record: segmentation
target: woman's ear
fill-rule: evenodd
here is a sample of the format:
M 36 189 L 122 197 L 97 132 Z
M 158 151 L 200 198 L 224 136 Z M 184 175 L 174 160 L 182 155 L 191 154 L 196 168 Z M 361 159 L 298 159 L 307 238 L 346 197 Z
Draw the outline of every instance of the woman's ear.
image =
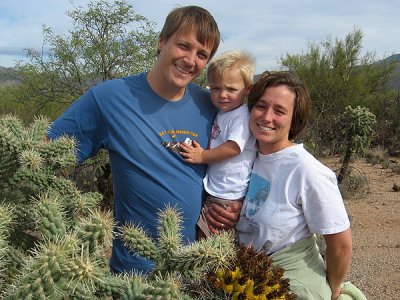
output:
M 248 85 L 245 90 L 245 95 L 248 96 L 250 92 L 250 91 L 254 84 L 252 83 Z

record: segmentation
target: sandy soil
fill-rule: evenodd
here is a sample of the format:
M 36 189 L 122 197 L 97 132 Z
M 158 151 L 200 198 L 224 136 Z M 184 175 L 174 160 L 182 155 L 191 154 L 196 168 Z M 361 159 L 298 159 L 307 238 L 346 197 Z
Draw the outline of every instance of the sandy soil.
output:
M 385 169 L 381 164 L 372 165 L 364 159 L 358 159 L 352 163 L 353 170 L 352 174 L 366 178 L 367 183 L 360 193 L 345 197 L 345 203 L 352 223 L 353 237 L 353 255 L 351 267 L 347 278 L 361 289 L 369 300 L 391 300 L 400 299 L 400 192 L 393 192 L 394 183 L 400 185 L 400 175 L 389 169 Z M 333 170 L 337 171 L 340 167 L 339 159 L 320 159 Z M 397 163 L 400 163 L 400 158 L 390 158 Z

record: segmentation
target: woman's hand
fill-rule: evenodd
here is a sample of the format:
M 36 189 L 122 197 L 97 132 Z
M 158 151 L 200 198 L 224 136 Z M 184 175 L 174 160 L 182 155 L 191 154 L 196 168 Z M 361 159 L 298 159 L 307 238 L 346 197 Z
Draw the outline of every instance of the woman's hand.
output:
M 340 288 L 337 290 L 332 290 L 332 293 L 331 300 L 335 300 L 339 297 L 340 293 Z
M 211 232 L 216 233 L 220 230 L 225 230 L 232 229 L 235 225 L 239 218 L 240 213 L 243 203 L 242 201 L 237 201 L 230 205 L 223 206 L 215 203 L 208 207 L 208 211 L 206 217 Z

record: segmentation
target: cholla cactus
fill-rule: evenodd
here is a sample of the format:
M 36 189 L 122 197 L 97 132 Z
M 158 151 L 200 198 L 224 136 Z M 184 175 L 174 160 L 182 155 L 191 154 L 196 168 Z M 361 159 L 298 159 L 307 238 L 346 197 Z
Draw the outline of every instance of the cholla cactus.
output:
M 351 157 L 355 153 L 362 153 L 369 145 L 374 133 L 373 126 L 376 122 L 375 115 L 367 109 L 369 108 L 357 106 L 355 109 L 348 105 L 339 120 L 344 132 L 344 135 L 346 147 L 344 159 L 338 177 L 338 182 L 341 183 L 347 172 Z
M 154 260 L 156 265 L 154 274 L 171 274 L 178 273 L 187 278 L 199 280 L 203 277 L 206 271 L 220 267 L 226 267 L 235 256 L 235 253 L 233 241 L 234 237 L 232 232 L 227 231 L 214 235 L 208 239 L 203 239 L 189 245 L 182 245 L 180 230 L 181 218 L 180 214 L 175 208 L 167 207 L 159 213 L 159 231 L 158 240 L 154 241 L 148 236 L 144 230 L 139 227 L 132 225 L 122 226 L 120 235 L 126 246 L 147 258 Z
M 58 176 L 61 167 L 74 166 L 76 161 L 75 152 L 75 140 L 64 137 L 52 142 L 47 141 L 47 130 L 50 123 L 47 119 L 39 117 L 28 128 L 24 128 L 22 122 L 15 116 L 6 115 L 0 118 L 0 147 L 1 151 L 0 164 L 0 186 L 8 191 L 22 187 L 31 193 L 39 190 L 54 189 L 63 194 L 69 193 L 75 188 L 73 183 Z
M 7 254 L 8 245 L 7 240 L 9 233 L 9 227 L 11 223 L 12 219 L 11 217 L 12 215 L 12 209 L 8 206 L 0 205 L 0 275 L 0 290 L 3 285 L 4 281 L 7 277 L 3 276 L 5 275 L 5 269 L 6 263 L 4 259 Z
M 150 276 L 128 275 L 116 276 L 109 271 L 108 260 L 113 236 L 114 224 L 111 212 L 101 210 L 99 204 L 103 196 L 97 192 L 82 193 L 66 175 L 75 167 L 75 140 L 65 137 L 50 141 L 46 138 L 49 120 L 38 117 L 29 127 L 25 127 L 16 116 L 1 116 L 0 121 L 0 201 L 0 246 L 0 299 L 108 299 L 111 295 L 116 299 L 191 299 L 186 293 L 191 290 L 190 283 L 193 278 L 197 281 L 204 279 L 206 272 L 228 265 L 234 255 L 233 234 L 229 232 L 214 236 L 210 239 L 188 245 L 183 245 L 180 231 L 181 216 L 175 209 L 168 207 L 159 213 L 159 233 L 157 241 L 151 240 L 140 227 L 126 226 L 118 230 L 126 243 L 132 250 L 152 259 L 156 262 L 156 268 Z
M 0 208 L 0 241 L 1 293 L 5 299 L 77 299 L 81 298 L 94 299 L 96 292 L 107 288 L 104 278 L 111 276 L 105 254 L 110 252 L 114 224 L 111 212 L 100 211 L 98 204 L 102 197 L 99 193 L 81 193 L 64 174 L 75 166 L 75 140 L 65 137 L 49 142 L 47 138 L 48 120 L 38 117 L 27 129 L 18 118 L 13 116 L 2 116 L 0 120 L 0 195 L 4 203 Z

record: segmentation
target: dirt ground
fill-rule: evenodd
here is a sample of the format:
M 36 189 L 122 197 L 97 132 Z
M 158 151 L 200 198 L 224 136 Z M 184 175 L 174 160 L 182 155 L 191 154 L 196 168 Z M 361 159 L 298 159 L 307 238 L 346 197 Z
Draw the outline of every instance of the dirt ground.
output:
M 367 183 L 360 193 L 345 197 L 345 204 L 352 222 L 353 242 L 353 257 L 347 280 L 352 282 L 361 289 L 369 300 L 391 300 L 400 299 L 400 192 L 393 192 L 394 183 L 400 185 L 400 175 L 389 169 L 385 169 L 381 164 L 372 165 L 364 159 L 358 159 L 352 163 L 353 170 L 352 174 L 366 178 Z M 320 159 L 335 172 L 341 166 L 338 159 Z M 389 158 L 399 164 L 400 158 Z

